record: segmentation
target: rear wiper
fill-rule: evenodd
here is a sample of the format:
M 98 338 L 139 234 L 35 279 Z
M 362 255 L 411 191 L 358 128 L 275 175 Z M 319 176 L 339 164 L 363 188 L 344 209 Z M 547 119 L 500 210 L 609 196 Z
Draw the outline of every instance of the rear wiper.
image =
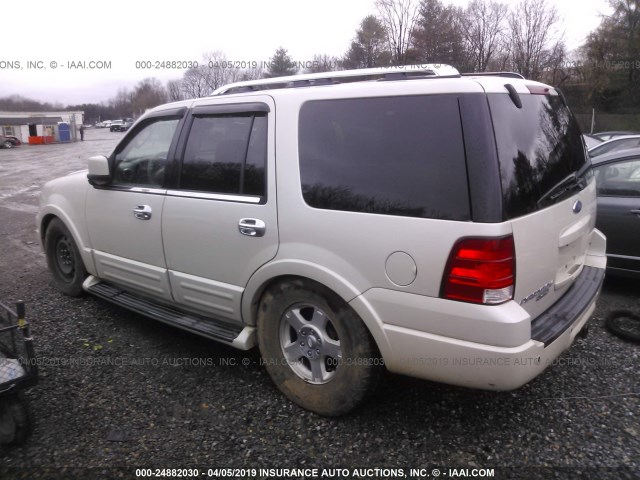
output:
M 562 196 L 575 190 L 582 190 L 585 185 L 584 179 L 578 175 L 579 171 L 571 174 L 555 185 L 539 198 L 537 204 L 539 207 L 544 203 L 548 201 L 553 202 Z

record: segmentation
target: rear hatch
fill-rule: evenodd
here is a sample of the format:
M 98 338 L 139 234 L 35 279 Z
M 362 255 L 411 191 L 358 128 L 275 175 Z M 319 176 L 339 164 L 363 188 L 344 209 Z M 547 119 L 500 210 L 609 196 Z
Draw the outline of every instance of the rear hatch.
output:
M 503 219 L 512 223 L 516 257 L 516 277 L 514 299 L 534 318 L 550 307 L 565 293 L 582 271 L 588 247 L 589 236 L 595 225 L 596 201 L 595 184 L 578 125 L 560 94 L 552 88 L 533 82 L 516 81 L 501 93 L 487 93 L 496 137 L 500 168 L 503 202 Z

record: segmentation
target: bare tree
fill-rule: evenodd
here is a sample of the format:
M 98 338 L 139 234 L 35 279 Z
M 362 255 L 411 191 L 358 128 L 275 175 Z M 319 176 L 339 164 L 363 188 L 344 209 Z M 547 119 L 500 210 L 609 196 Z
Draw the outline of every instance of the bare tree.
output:
M 385 28 L 387 35 L 388 46 L 391 53 L 393 65 L 402 65 L 406 64 L 407 58 L 406 54 L 412 43 L 412 33 L 416 25 L 418 13 L 418 3 L 414 0 L 376 0 L 375 4 L 380 16 L 381 21 Z
M 243 71 L 237 68 L 233 62 L 229 61 L 224 53 L 218 50 L 218 51 L 207 52 L 203 54 L 203 60 L 199 66 L 187 70 L 183 76 L 182 85 L 182 90 L 187 98 L 199 98 L 211 95 L 213 91 L 227 84 L 235 82 L 242 77 Z
M 460 24 L 464 37 L 467 51 L 470 57 L 472 71 L 484 72 L 498 52 L 502 44 L 501 40 L 503 36 L 508 12 L 507 5 L 488 0 L 472 0 L 463 14 L 463 20 Z
M 204 63 L 203 68 L 208 68 L 209 70 L 208 78 L 211 91 L 219 88 L 227 84 L 235 82 L 240 77 L 241 71 L 235 63 L 228 60 L 225 54 L 222 51 L 219 50 L 203 54 Z
M 169 80 L 166 85 L 166 89 L 168 101 L 172 102 L 184 100 L 185 98 L 182 88 L 183 85 L 182 80 Z
M 118 90 L 116 96 L 109 100 L 109 104 L 115 116 L 122 118 L 133 116 L 133 111 L 131 105 L 133 97 L 133 93 L 126 88 L 123 87 Z
M 189 69 L 184 73 L 182 83 L 182 89 L 187 98 L 201 98 L 210 95 L 212 91 L 210 76 L 210 72 L 208 68 L 198 67 L 194 67 Z
M 321 55 L 316 53 L 311 61 L 307 65 L 303 73 L 318 73 L 334 71 L 340 69 L 343 63 L 336 57 L 325 54 Z
M 264 78 L 264 71 L 261 62 L 256 62 L 256 65 L 242 70 L 239 73 L 238 81 L 249 81 Z
M 546 0 L 523 0 L 515 9 L 510 12 L 508 19 L 508 30 L 511 46 L 511 59 L 516 70 L 527 78 L 538 79 L 547 65 L 551 50 L 557 41 L 559 36 L 556 32 L 556 28 L 559 21 L 557 10 L 553 5 L 548 4 Z
M 167 99 L 167 94 L 165 89 L 159 80 L 153 77 L 149 77 L 142 80 L 136 85 L 131 96 L 131 105 L 130 107 L 134 117 L 141 116 L 147 109 L 166 103 Z
M 561 87 L 570 79 L 573 74 L 571 63 L 567 61 L 569 55 L 568 54 L 564 41 L 560 38 L 548 51 L 546 61 L 546 73 L 543 78 L 543 81 L 552 85 Z

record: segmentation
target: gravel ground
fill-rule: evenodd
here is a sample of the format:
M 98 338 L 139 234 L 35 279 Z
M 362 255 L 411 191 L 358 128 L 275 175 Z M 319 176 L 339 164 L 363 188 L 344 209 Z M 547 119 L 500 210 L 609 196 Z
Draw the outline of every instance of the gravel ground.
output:
M 88 129 L 85 142 L 68 145 L 28 146 L 0 152 L 0 301 L 7 303 L 25 299 L 40 364 L 40 384 L 26 392 L 36 425 L 32 436 L 23 447 L 0 450 L 0 478 L 136 478 L 136 468 L 199 468 L 203 479 L 209 468 L 317 468 L 319 472 L 304 472 L 307 478 L 321 478 L 322 469 L 348 468 L 333 478 L 381 478 L 394 472 L 373 470 L 354 472 L 354 468 L 401 469 L 407 478 L 435 478 L 437 468 L 443 478 L 473 475 L 473 469 L 495 469 L 495 478 L 640 478 L 640 391 L 638 346 L 609 335 L 603 321 L 610 310 L 627 309 L 640 314 L 640 282 L 608 278 L 587 339 L 578 341 L 552 368 L 518 391 L 504 393 L 473 391 L 388 374 L 372 399 L 352 414 L 338 419 L 321 418 L 292 405 L 272 385 L 256 351 L 241 352 L 152 321 L 89 296 L 77 299 L 67 298 L 53 289 L 35 233 L 34 217 L 40 185 L 49 179 L 83 167 L 89 155 L 109 153 L 122 134 Z M 269 471 L 254 475 L 219 471 L 217 477 L 268 477 Z M 426 469 L 411 476 L 410 468 Z

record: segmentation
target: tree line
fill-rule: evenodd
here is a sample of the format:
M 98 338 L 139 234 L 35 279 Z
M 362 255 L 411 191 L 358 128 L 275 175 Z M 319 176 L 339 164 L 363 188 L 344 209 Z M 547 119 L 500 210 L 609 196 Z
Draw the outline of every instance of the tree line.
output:
M 166 102 L 208 96 L 213 90 L 232 82 L 304 73 L 429 63 L 452 65 L 462 72 L 515 71 L 530 79 L 542 81 L 562 88 L 574 110 L 587 112 L 590 108 L 622 113 L 637 112 L 640 102 L 640 0 L 608 0 L 613 14 L 602 18 L 600 25 L 577 50 L 569 52 L 561 28 L 561 19 L 556 8 L 547 0 L 524 0 L 511 7 L 494 0 L 471 0 L 465 9 L 439 0 L 375 0 L 376 12 L 363 18 L 344 54 L 340 57 L 317 54 L 305 62 L 295 61 L 284 47 L 278 48 L 266 64 L 251 62 L 241 68 L 229 61 L 223 51 L 205 52 L 199 66 L 186 70 L 181 77 L 162 84 L 157 78 L 146 78 L 131 89 L 123 88 L 106 103 L 68 106 L 68 109 L 84 110 L 87 121 L 92 122 L 107 118 L 137 117 L 147 109 Z M 0 110 L 35 109 L 33 101 L 14 96 L 0 99 Z M 41 109 L 58 107 L 43 103 Z

